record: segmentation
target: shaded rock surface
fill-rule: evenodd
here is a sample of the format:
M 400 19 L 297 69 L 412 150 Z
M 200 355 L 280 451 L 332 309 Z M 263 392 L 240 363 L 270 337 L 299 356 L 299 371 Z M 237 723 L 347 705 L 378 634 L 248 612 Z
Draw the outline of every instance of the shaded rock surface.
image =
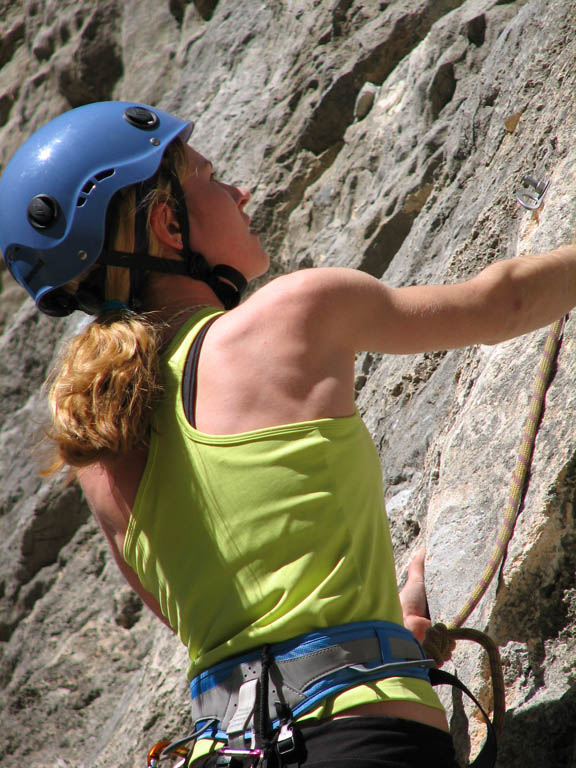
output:
M 575 0 L 363 0 L 239 0 L 231 4 L 214 0 L 0 0 L 0 168 L 33 130 L 64 109 L 94 100 L 115 98 L 148 102 L 196 120 L 194 143 L 230 179 L 253 187 L 252 216 L 274 258 L 274 273 L 313 265 L 353 266 L 395 285 L 458 281 L 498 258 L 551 248 L 572 238 L 576 225 Z M 75 330 L 78 319 L 55 322 L 39 316 L 0 267 L 0 750 L 3 766 L 142 766 L 153 742 L 189 730 L 184 652 L 169 632 L 130 596 L 76 487 L 39 478 L 33 448 L 41 432 L 45 408 L 39 389 L 60 338 Z M 433 619 L 450 620 L 460 609 L 484 569 L 503 513 L 545 330 L 499 346 L 394 358 L 363 354 L 357 360 L 357 403 L 378 445 L 400 578 L 414 548 L 426 543 L 428 596 Z M 536 445 L 529 489 L 504 568 L 468 623 L 490 631 L 502 649 L 509 707 L 499 766 L 575 766 L 576 673 L 575 490 L 576 331 L 569 319 Z M 475 713 L 457 699 L 450 703 L 459 753 L 465 759 L 483 737 Z M 454 658 L 459 674 L 490 708 L 486 665 L 476 651 L 461 647 Z M 536 216 L 519 207 L 513 198 L 525 173 L 552 180 L 544 207 Z

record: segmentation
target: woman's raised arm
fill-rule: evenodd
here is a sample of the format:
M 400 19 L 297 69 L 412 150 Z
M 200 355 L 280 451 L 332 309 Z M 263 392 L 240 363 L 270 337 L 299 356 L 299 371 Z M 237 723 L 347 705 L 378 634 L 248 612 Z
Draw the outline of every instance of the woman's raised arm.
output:
M 274 281 L 285 302 L 293 299 L 319 343 L 327 343 L 358 351 L 404 354 L 461 347 L 476 343 L 493 344 L 518 336 L 544 326 L 571 310 L 576 304 L 576 245 L 565 245 L 553 251 L 495 262 L 471 279 L 451 285 L 433 285 L 392 288 L 361 271 L 335 268 L 304 270 Z

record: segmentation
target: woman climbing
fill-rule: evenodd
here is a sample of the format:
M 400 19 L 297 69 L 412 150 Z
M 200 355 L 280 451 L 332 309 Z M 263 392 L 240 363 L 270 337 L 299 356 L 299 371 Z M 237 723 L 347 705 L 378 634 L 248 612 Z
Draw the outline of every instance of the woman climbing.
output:
M 549 253 L 497 262 L 463 284 L 392 289 L 361 271 L 312 268 L 274 279 L 239 305 L 243 286 L 268 271 L 268 258 L 246 212 L 249 192 L 217 179 L 211 163 L 187 144 L 193 125 L 155 108 L 119 102 L 89 104 L 61 115 L 32 136 L 14 156 L 0 181 L 0 248 L 10 271 L 46 314 L 64 317 L 78 308 L 96 317 L 65 349 L 50 382 L 51 436 L 58 455 L 53 467 L 71 466 L 126 578 L 150 608 L 176 632 L 189 651 L 193 718 L 205 731 L 193 752 L 198 765 L 300 764 L 310 766 L 423 766 L 456 766 L 445 714 L 430 684 L 425 656 L 403 621 L 385 512 L 378 455 L 354 406 L 354 356 L 357 351 L 403 354 L 501 341 L 545 325 L 576 305 L 576 247 L 565 246 Z M 407 624 L 420 635 L 425 627 L 421 556 L 417 557 L 402 599 Z

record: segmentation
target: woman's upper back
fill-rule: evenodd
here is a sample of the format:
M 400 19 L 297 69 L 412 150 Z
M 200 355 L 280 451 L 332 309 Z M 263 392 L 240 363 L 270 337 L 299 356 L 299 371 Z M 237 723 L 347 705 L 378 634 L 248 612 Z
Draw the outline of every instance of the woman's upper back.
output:
M 379 457 L 358 414 L 339 418 L 296 419 L 292 422 L 217 435 L 189 425 L 182 402 L 182 374 L 191 339 L 212 313 L 205 309 L 183 327 L 163 356 L 166 392 L 154 418 L 147 466 L 132 511 L 122 553 L 145 588 L 154 595 L 171 624 L 189 649 L 192 673 L 261 642 L 279 641 L 322 626 L 377 617 L 384 620 L 400 621 L 393 571 L 393 560 L 384 511 Z
M 361 350 L 399 354 L 454 347 L 477 342 L 492 343 L 532 329 L 547 321 L 551 303 L 542 285 L 554 296 L 562 290 L 557 285 L 574 260 L 574 249 L 565 248 L 546 256 L 511 260 L 491 265 L 476 277 L 462 284 L 391 289 L 376 279 L 355 270 L 327 269 L 304 270 L 272 281 L 237 308 L 219 318 L 208 333 L 199 361 L 196 419 L 198 428 L 206 433 L 227 434 L 311 419 L 348 416 L 353 412 L 354 354 Z M 140 451 L 136 457 L 126 456 L 84 469 L 80 478 L 90 504 L 110 538 L 121 544 L 145 462 Z M 525 292 L 531 295 L 530 303 L 520 301 Z M 568 306 L 573 297 L 563 295 L 562 301 Z
M 337 355 L 326 345 L 317 345 L 317 334 L 309 332 L 309 311 L 295 291 L 285 292 L 281 281 L 273 281 L 280 290 L 261 290 L 239 307 L 218 317 L 207 333 L 199 357 L 195 415 L 197 429 L 208 434 L 226 435 L 308 420 L 351 416 L 354 411 L 353 384 L 353 352 Z M 147 459 L 147 448 L 143 447 L 135 453 L 98 463 L 82 469 L 78 476 L 89 505 L 106 534 L 119 563 L 125 534 Z

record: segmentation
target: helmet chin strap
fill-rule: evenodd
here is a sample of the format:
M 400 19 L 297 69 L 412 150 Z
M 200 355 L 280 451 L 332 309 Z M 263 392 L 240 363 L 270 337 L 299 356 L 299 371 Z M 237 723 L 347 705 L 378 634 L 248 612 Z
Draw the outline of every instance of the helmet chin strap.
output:
M 130 268 L 130 297 L 129 304 L 131 308 L 138 309 L 143 289 L 145 271 L 151 271 L 183 275 L 208 284 L 226 309 L 231 309 L 237 306 L 247 285 L 247 280 L 239 271 L 229 265 L 221 264 L 211 267 L 203 255 L 192 250 L 189 245 L 189 224 L 185 196 L 175 169 L 170 168 L 170 181 L 173 196 L 176 202 L 176 215 L 181 233 L 183 246 L 179 253 L 183 261 L 173 260 L 150 256 L 147 231 L 147 208 L 144 202 L 147 196 L 156 184 L 157 175 L 139 185 L 136 194 L 135 237 L 135 253 L 105 250 L 97 261 L 104 265 Z
M 239 271 L 227 265 L 221 264 L 211 268 L 201 255 L 189 250 L 188 254 L 182 254 L 185 260 L 181 261 L 125 252 L 108 250 L 103 252 L 99 259 L 99 264 L 127 268 L 139 274 L 149 271 L 185 276 L 207 283 L 213 290 L 226 309 L 231 309 L 238 305 L 242 293 L 248 282 Z M 135 296 L 130 296 L 130 305 L 137 301 L 141 287 L 137 287 Z M 131 294 L 133 289 L 131 285 Z
M 199 276 L 195 279 L 200 279 L 211 287 L 226 309 L 230 309 L 238 305 L 243 291 L 247 284 L 245 277 L 236 269 L 225 264 L 221 264 L 211 267 L 202 255 L 191 250 L 189 245 L 190 237 L 188 213 L 185 195 L 174 166 L 170 170 L 170 182 L 174 198 L 176 202 L 176 213 L 181 233 L 183 246 L 180 254 L 187 265 L 188 273 L 196 272 Z

